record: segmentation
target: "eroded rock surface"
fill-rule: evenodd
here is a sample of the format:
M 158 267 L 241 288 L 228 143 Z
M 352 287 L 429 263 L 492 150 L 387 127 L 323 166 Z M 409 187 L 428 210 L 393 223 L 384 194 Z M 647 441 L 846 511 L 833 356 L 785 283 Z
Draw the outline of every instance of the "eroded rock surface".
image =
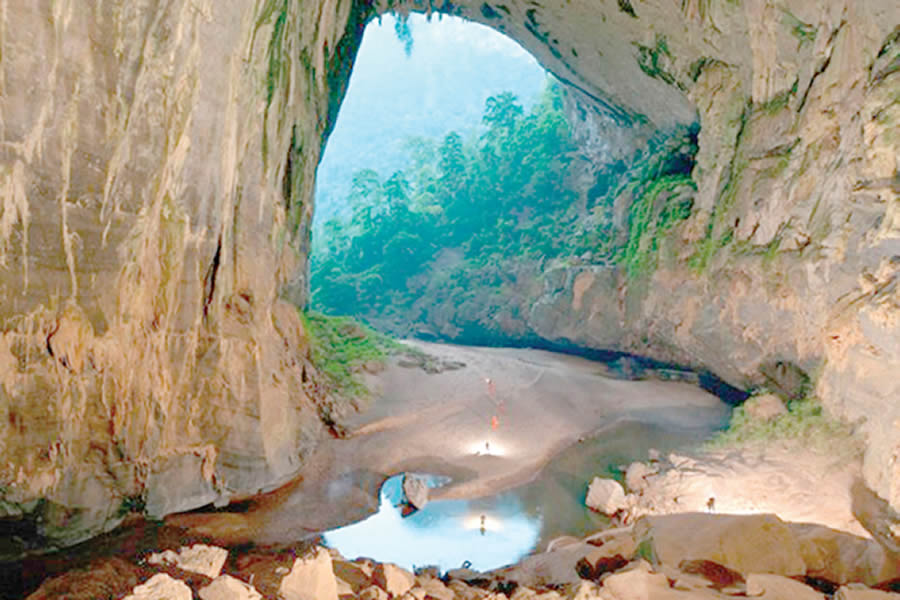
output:
M 88 6 L 43 0 L 5 5 L 1 14 L 0 216 L 0 441 L 0 515 L 33 518 L 41 539 L 68 545 L 117 524 L 125 512 L 143 507 L 156 516 L 272 489 L 294 476 L 321 432 L 305 336 L 293 305 L 305 302 L 307 246 L 315 168 L 344 91 L 364 22 L 385 7 L 354 0 L 136 2 L 103 0 Z M 661 241 L 659 267 L 643 282 L 627 281 L 614 268 L 594 266 L 566 267 L 553 277 L 518 329 L 588 347 L 622 349 L 707 368 L 739 386 L 760 382 L 762 366 L 787 360 L 816 375 L 815 391 L 835 416 L 866 422 L 865 479 L 881 496 L 900 508 L 899 320 L 897 163 L 898 7 L 892 0 L 813 2 L 798 0 L 570 3 L 559 0 L 490 2 L 392 3 L 396 8 L 443 10 L 484 22 L 516 38 L 561 78 L 599 131 L 615 135 L 701 122 L 693 215 Z M 28 549 L 13 540 L 7 554 Z

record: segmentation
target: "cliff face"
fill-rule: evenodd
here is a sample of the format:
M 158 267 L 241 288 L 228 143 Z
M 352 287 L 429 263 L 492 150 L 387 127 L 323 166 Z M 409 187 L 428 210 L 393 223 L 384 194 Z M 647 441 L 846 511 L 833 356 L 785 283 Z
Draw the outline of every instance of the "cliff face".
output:
M 0 319 L 0 516 L 29 518 L 52 543 L 70 543 L 118 523 L 122 510 L 143 504 L 155 516 L 269 489 L 295 475 L 320 430 L 305 337 L 293 305 L 304 301 L 307 244 L 315 168 L 344 90 L 365 20 L 388 7 L 350 0 L 99 0 L 85 7 L 70 0 L 1 1 L 0 6 Z M 529 314 L 530 327 L 549 339 L 565 338 L 593 347 L 627 349 L 708 367 L 736 384 L 757 381 L 763 363 L 789 360 L 813 374 L 819 395 L 833 412 L 850 420 L 867 417 L 866 479 L 877 492 L 900 508 L 900 408 L 895 373 L 900 366 L 898 146 L 898 57 L 900 10 L 892 0 L 809 2 L 805 0 L 660 0 L 579 3 L 545 0 L 535 2 L 392 3 L 392 8 L 452 12 L 491 25 L 517 39 L 571 87 L 596 131 L 670 127 L 701 122 L 694 214 L 661 242 L 660 267 L 639 283 L 597 266 L 564 273 Z M 4 554 L 23 549 L 11 541 Z
M 89 4 L 49 0 L 0 4 L 1 67 L 0 72 L 0 187 L 3 202 L 0 217 L 0 317 L 4 326 L 0 344 L 0 517 L 30 513 L 38 531 L 52 542 L 70 543 L 116 524 L 126 510 L 142 506 L 157 516 L 272 488 L 294 476 L 321 427 L 314 402 L 309 397 L 307 345 L 293 301 L 303 298 L 306 244 L 314 173 L 325 134 L 339 103 L 365 18 L 349 2 L 183 1 L 105 0 Z
M 610 156 L 602 139 L 638 139 L 649 125 L 664 128 L 700 119 L 699 150 L 693 178 L 698 188 L 691 218 L 669 232 L 654 232 L 640 243 L 656 245 L 654 270 L 629 278 L 617 266 L 585 264 L 542 272 L 543 290 L 534 290 L 534 272 L 526 268 L 518 285 L 522 300 L 496 312 L 433 316 L 451 336 L 469 321 L 509 337 L 534 337 L 586 347 L 628 351 L 711 370 L 738 387 L 765 384 L 795 392 L 810 376 L 814 392 L 835 416 L 861 424 L 867 439 L 865 479 L 883 497 L 900 507 L 900 407 L 895 372 L 900 366 L 900 200 L 898 119 L 900 115 L 900 10 L 893 3 L 803 2 L 748 2 L 608 2 L 581 12 L 561 3 L 484 5 L 463 15 L 496 26 L 519 40 L 565 81 L 577 88 L 582 144 L 587 155 Z M 657 216 L 666 198 L 661 195 L 651 212 Z

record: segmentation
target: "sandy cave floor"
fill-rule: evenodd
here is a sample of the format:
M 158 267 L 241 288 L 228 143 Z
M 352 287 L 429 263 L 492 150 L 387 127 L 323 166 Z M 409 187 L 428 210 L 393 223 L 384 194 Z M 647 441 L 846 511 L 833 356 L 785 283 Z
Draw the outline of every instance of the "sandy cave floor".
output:
M 258 544 L 288 543 L 365 517 L 377 509 L 378 489 L 386 477 L 406 470 L 450 475 L 454 484 L 434 491 L 433 498 L 472 498 L 494 493 L 529 481 L 560 451 L 618 421 L 628 419 L 679 427 L 713 427 L 727 418 L 729 408 L 717 398 L 691 384 L 651 380 L 627 381 L 606 378 L 598 363 L 575 357 L 534 350 L 462 347 L 415 342 L 415 346 L 445 363 L 466 365 L 434 374 L 392 362 L 383 372 L 368 377 L 376 399 L 371 409 L 346 419 L 347 439 L 328 439 L 306 463 L 303 479 L 250 503 L 246 512 L 172 515 L 166 522 L 227 545 L 251 541 Z M 853 455 L 828 453 L 784 444 L 771 444 L 739 449 L 717 450 L 697 455 L 664 457 L 664 472 L 649 478 L 647 487 L 638 496 L 631 516 L 709 510 L 709 498 L 715 498 L 713 511 L 724 513 L 773 513 L 787 521 L 812 522 L 865 537 L 870 537 L 853 514 L 850 490 L 860 471 L 859 459 Z

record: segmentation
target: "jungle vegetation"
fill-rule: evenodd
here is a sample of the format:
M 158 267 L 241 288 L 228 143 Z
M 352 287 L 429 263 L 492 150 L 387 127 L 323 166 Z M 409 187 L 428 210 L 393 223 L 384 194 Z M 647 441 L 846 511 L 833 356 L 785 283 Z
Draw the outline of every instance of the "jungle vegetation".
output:
M 403 315 L 402 321 L 415 321 L 424 304 L 453 309 L 471 301 L 502 303 L 513 273 L 525 263 L 538 272 L 545 265 L 582 261 L 620 263 L 629 277 L 640 277 L 654 268 L 659 245 L 658 238 L 691 213 L 693 184 L 689 178 L 696 146 L 692 134 L 662 136 L 649 142 L 627 165 L 622 161 L 596 167 L 580 157 L 563 112 L 563 90 L 550 78 L 538 101 L 528 111 L 510 91 L 486 99 L 480 131 L 464 136 L 452 131 L 441 138 L 415 138 L 408 140 L 409 167 L 386 175 L 365 167 L 354 172 L 348 202 L 353 215 L 329 219 L 315 236 L 311 261 L 312 308 L 326 312 L 389 321 L 391 315 Z M 585 172 L 593 179 L 585 186 Z

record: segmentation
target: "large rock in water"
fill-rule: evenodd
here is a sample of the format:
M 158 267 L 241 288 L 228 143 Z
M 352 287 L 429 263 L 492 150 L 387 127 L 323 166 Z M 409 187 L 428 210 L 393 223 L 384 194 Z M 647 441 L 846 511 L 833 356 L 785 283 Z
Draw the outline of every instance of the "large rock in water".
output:
M 866 423 L 865 481 L 900 509 L 900 381 L 898 250 L 896 62 L 900 8 L 894 0 L 716 2 L 656 0 L 585 3 L 550 0 L 425 2 L 176 0 L 163 4 L 105 0 L 81 9 L 68 2 L 12 2 L 3 12 L 0 154 L 0 441 L 0 518 L 31 516 L 51 543 L 73 543 L 118 524 L 127 508 L 147 504 L 156 516 L 274 488 L 295 475 L 321 431 L 315 401 L 304 393 L 310 372 L 306 338 L 294 306 L 304 304 L 315 168 L 339 106 L 366 20 L 385 9 L 443 9 L 502 30 L 522 43 L 568 87 L 581 145 L 598 158 L 613 152 L 603 139 L 622 139 L 637 147 L 654 130 L 700 122 L 693 215 L 661 239 L 660 267 L 641 283 L 626 281 L 615 267 L 584 266 L 548 272 L 539 298 L 525 297 L 523 332 L 588 347 L 629 350 L 710 369 L 738 386 L 767 382 L 781 361 L 818 374 L 814 390 L 834 415 Z
M 595 477 L 590 484 L 587 493 L 585 503 L 587 507 L 607 515 L 613 515 L 628 506 L 624 489 L 621 484 L 614 480 L 600 477 Z
M 420 510 L 424 508 L 428 503 L 429 495 L 428 487 L 426 481 L 423 477 L 410 473 L 404 473 L 402 485 L 403 492 L 407 502 L 413 507 Z

